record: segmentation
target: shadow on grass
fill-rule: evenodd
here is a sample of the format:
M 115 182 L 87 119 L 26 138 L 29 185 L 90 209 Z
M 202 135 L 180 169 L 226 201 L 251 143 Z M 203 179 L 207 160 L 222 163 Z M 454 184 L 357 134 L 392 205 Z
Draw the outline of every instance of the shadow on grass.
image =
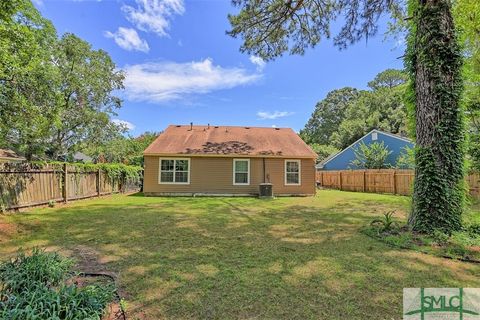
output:
M 144 192 L 138 192 L 134 193 L 127 195 L 129 197 L 144 197 L 146 196 L 142 193 Z
M 361 227 L 383 212 L 384 207 L 406 210 L 399 199 L 372 200 L 350 193 L 328 192 L 317 198 L 289 198 L 266 201 L 250 198 L 153 198 L 133 195 L 94 201 L 66 208 L 38 210 L 28 214 L 12 216 L 8 218 L 23 227 L 25 232 L 2 246 L 2 251 L 20 246 L 31 247 L 38 244 L 63 250 L 82 260 L 82 252 L 89 251 L 103 268 L 117 273 L 123 290 L 127 295 L 129 313 L 135 317 L 146 318 L 200 318 L 234 319 L 247 318 L 308 319 L 328 318 L 332 319 L 401 318 L 402 288 L 407 287 L 434 287 L 479 286 L 478 267 L 414 253 L 393 249 L 358 232 Z M 327 201 L 328 193 L 335 200 Z

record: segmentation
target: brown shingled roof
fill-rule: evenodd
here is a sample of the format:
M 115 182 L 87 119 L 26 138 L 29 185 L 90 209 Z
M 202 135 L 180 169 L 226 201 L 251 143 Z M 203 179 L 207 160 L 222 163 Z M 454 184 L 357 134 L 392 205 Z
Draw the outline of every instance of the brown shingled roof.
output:
M 316 158 L 317 156 L 307 144 L 290 128 L 243 127 L 237 126 L 203 126 L 197 125 L 192 127 L 189 125 L 170 125 L 144 152 L 145 155 L 193 155 L 206 156 L 210 155 L 231 156 L 284 157 L 309 158 Z
M 13 151 L 8 149 L 0 149 L 0 159 L 5 160 L 12 160 L 21 161 L 26 159 L 18 155 Z

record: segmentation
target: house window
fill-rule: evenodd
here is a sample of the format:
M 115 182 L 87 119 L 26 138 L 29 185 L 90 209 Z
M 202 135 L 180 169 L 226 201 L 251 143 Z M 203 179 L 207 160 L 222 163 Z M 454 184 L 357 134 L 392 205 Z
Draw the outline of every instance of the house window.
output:
M 301 161 L 299 160 L 285 160 L 285 185 L 300 185 L 301 183 L 301 176 L 300 178 L 301 170 Z
M 160 167 L 159 184 L 189 184 L 190 168 L 190 159 L 160 159 Z
M 236 185 L 249 185 L 250 183 L 250 160 L 248 159 L 234 159 L 233 162 L 233 184 Z

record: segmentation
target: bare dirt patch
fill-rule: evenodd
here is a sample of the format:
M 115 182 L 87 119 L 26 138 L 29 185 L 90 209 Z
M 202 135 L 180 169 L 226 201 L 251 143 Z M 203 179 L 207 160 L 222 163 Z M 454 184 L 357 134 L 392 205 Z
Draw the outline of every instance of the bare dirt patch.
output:
M 9 223 L 0 222 L 0 242 L 6 241 L 12 238 L 15 233 L 16 235 L 17 231 L 17 227 L 15 224 Z
M 101 257 L 100 253 L 96 250 L 90 247 L 82 245 L 76 245 L 72 250 L 72 256 L 76 259 L 77 263 L 77 267 L 79 271 L 87 273 L 94 273 L 99 272 L 104 273 L 108 273 L 106 266 L 99 261 L 101 261 Z M 111 275 L 116 277 L 116 274 L 112 272 Z
M 82 273 L 81 275 L 74 277 L 71 281 L 80 287 L 102 282 L 112 282 L 116 289 L 119 296 L 117 299 L 108 305 L 105 316 L 101 320 L 124 320 L 127 318 L 124 312 L 122 311 L 119 299 L 126 296 L 126 293 L 121 290 L 117 284 L 117 274 L 107 269 L 106 265 L 101 261 L 103 260 L 101 254 L 96 250 L 90 247 L 82 245 L 78 245 L 72 249 L 71 253 L 72 257 L 76 259 L 77 263 L 76 266 L 78 271 Z

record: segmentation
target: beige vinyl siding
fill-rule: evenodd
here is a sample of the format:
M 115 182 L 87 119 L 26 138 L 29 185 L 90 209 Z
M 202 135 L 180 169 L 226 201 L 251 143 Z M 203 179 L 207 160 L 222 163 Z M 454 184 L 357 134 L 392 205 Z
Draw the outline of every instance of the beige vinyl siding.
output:
M 233 158 L 219 157 L 184 157 L 190 159 L 190 184 L 186 185 L 166 184 L 158 184 L 159 164 L 159 156 L 145 156 L 144 175 L 144 191 L 146 195 L 177 194 L 250 194 L 254 195 L 258 194 L 259 184 L 263 182 L 263 158 L 250 158 L 250 185 L 234 185 L 233 180 Z M 311 195 L 315 194 L 315 164 L 314 159 L 301 159 L 301 185 L 285 185 L 285 158 L 265 158 L 266 180 L 273 184 L 274 195 Z M 163 160 L 168 157 L 162 156 Z M 181 157 L 175 156 L 176 160 Z

